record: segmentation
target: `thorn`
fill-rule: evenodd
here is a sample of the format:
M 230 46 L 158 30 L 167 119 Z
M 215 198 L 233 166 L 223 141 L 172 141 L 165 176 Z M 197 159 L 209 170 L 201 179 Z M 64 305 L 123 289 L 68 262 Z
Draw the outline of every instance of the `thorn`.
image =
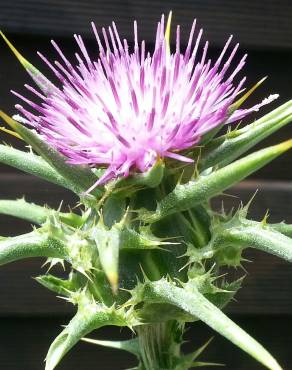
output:
M 265 214 L 261 222 L 262 226 L 266 226 L 268 218 L 270 214 L 269 213 L 269 209 L 267 209 Z
M 251 263 L 253 263 L 253 261 L 245 258 L 240 259 L 244 262 Z
M 86 271 L 81 267 L 75 267 L 76 270 L 82 274 L 92 283 L 93 283 L 93 280 L 92 279 Z
M 61 200 L 60 204 L 57 210 L 59 212 L 61 212 L 61 209 L 63 205 L 63 200 Z
M 68 302 L 72 303 L 71 298 L 57 295 L 56 298 L 64 300 L 67 302 Z
M 185 171 L 185 169 L 183 169 L 179 176 L 179 177 L 177 181 L 177 185 L 181 185 L 182 181 Z
M 139 266 L 143 276 L 145 282 L 150 282 L 150 280 L 146 274 L 140 262 L 139 265 Z
M 124 291 L 131 294 L 132 290 L 124 288 L 119 287 L 119 290 Z
M 242 264 L 239 265 L 239 266 L 246 274 L 247 275 L 248 275 L 248 271 L 246 270 Z
M 223 196 L 232 198 L 237 199 L 239 198 L 239 196 L 232 194 L 230 194 L 223 192 L 222 195 Z
M 250 199 L 245 206 L 242 207 L 242 213 L 244 217 L 246 217 L 248 213 L 249 207 L 250 209 L 251 204 L 253 201 L 258 192 L 258 189 L 256 189 L 254 193 Z
M 224 207 L 224 202 L 222 199 L 221 204 L 221 212 L 224 218 L 225 216 L 226 218 L 226 213 Z
M 130 212 L 129 211 L 130 207 L 129 209 L 129 205 L 126 209 L 126 210 L 123 216 L 122 217 L 122 218 L 119 223 L 122 227 L 126 225 L 127 222 L 126 222 Z
M 186 268 L 191 265 L 191 261 L 188 261 L 185 265 L 180 268 L 179 271 L 180 272 Z
M 180 287 L 184 287 L 184 283 L 177 278 L 175 276 L 174 281 L 177 281 L 175 282 L 179 283 Z

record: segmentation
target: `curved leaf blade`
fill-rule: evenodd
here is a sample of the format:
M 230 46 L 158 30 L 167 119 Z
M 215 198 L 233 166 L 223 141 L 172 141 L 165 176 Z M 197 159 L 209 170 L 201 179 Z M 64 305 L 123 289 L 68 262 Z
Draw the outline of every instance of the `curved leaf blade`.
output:
M 58 212 L 45 206 L 40 206 L 33 203 L 27 202 L 23 199 L 11 200 L 0 200 L 0 214 L 3 214 L 16 217 L 40 225 L 44 224 L 49 217 L 57 212 L 57 215 L 61 222 L 68 225 L 75 227 L 81 226 L 83 222 L 82 217 L 72 212 L 68 213 Z
M 50 211 L 48 208 L 42 207 L 33 203 L 29 203 L 22 199 L 16 200 L 0 200 L 0 214 L 2 214 L 16 217 L 39 225 L 43 224 L 46 220 L 48 216 Z
M 183 185 L 177 185 L 174 190 L 165 197 L 158 205 L 157 210 L 153 212 L 149 211 L 140 211 L 140 219 L 145 222 L 151 223 L 156 222 L 172 214 L 190 209 L 197 205 L 202 203 L 219 194 L 250 175 L 280 155 L 292 148 L 292 139 L 288 141 L 257 151 L 222 168 L 207 175 L 199 177 L 196 181 L 192 181 Z
M 229 228 L 225 230 L 222 236 L 219 236 L 222 244 L 231 243 L 232 245 L 236 245 L 247 248 L 248 247 L 260 250 L 270 254 L 272 254 L 289 262 L 292 262 L 292 239 L 272 229 L 268 226 L 264 226 L 259 223 L 254 222 L 252 226 L 239 227 Z
M 46 365 L 45 370 L 53 370 L 74 345 L 85 336 L 92 331 L 107 325 L 126 326 L 128 325 L 127 321 L 123 314 L 120 313 L 111 308 L 99 305 L 94 302 L 87 301 L 81 308 L 79 308 L 77 313 L 67 326 L 58 336 L 51 345 L 46 358 Z
M 50 274 L 42 275 L 35 278 L 36 281 L 46 288 L 58 294 L 58 295 L 62 295 L 68 297 L 69 297 L 71 293 L 80 289 L 80 284 L 78 284 L 78 279 L 74 278 L 75 276 L 73 272 L 71 272 L 69 279 L 62 279 L 57 277 Z
M 0 240 L 0 265 L 2 265 L 22 259 L 33 257 L 44 257 L 59 258 L 63 259 L 65 254 L 65 247 L 61 242 L 54 239 L 44 234 L 33 231 L 33 232 L 26 234 L 18 236 L 5 238 L 4 240 Z
M 159 281 L 145 283 L 144 288 L 144 293 L 142 297 L 143 301 L 148 302 L 159 302 L 168 303 L 180 308 L 194 317 L 199 319 L 247 353 L 271 370 L 280 370 L 282 369 L 275 359 L 272 357 L 266 349 L 248 334 L 230 319 L 219 309 L 210 302 L 194 287 L 189 291 L 179 287 L 163 279 Z
M 215 139 L 203 148 L 199 163 L 199 169 L 202 171 L 208 168 L 216 165 L 222 167 L 230 163 L 236 159 L 261 141 L 288 124 L 292 122 L 292 99 L 281 106 L 249 125 L 241 129 L 233 131 Z
M 55 170 L 43 159 L 35 154 L 21 151 L 6 145 L 0 145 L 0 162 L 13 167 L 30 174 L 41 178 L 45 180 L 66 188 L 71 189 L 71 185 L 67 182 L 65 178 L 62 176 Z

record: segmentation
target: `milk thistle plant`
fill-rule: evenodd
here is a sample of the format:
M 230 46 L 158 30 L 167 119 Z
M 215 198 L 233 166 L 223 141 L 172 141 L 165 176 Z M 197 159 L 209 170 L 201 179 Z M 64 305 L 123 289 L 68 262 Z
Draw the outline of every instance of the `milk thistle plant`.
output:
M 222 273 L 243 266 L 245 248 L 255 248 L 292 262 L 292 225 L 253 221 L 247 217 L 248 206 L 243 206 L 233 213 L 212 210 L 211 200 L 291 148 L 292 140 L 252 152 L 255 145 L 292 121 L 292 100 L 286 103 L 261 118 L 239 128 L 240 121 L 278 96 L 272 95 L 253 107 L 242 108 L 243 103 L 262 81 L 244 92 L 245 78 L 235 82 L 245 63 L 246 55 L 237 63 L 233 63 L 239 45 L 232 46 L 231 36 L 215 62 L 207 58 L 208 41 L 201 49 L 202 29 L 198 33 L 193 22 L 186 50 L 181 50 L 179 25 L 176 30 L 175 51 L 170 50 L 171 13 L 166 23 L 163 16 L 158 24 L 153 55 L 147 52 L 144 41 L 138 42 L 137 24 L 135 22 L 133 48 L 120 38 L 115 24 L 99 33 L 92 23 L 98 47 L 94 58 L 90 57 L 81 36 L 75 35 L 79 50 L 72 65 L 56 43 L 52 42 L 59 59 L 54 64 L 39 53 L 41 58 L 56 77 L 56 84 L 50 81 L 20 54 L 3 34 L 1 35 L 37 86 L 24 85 L 34 97 L 30 99 L 14 92 L 25 104 L 16 106 L 19 114 L 11 118 L 1 111 L 0 116 L 9 125 L 2 129 L 25 141 L 30 146 L 30 151 L 21 151 L 6 145 L 0 145 L 0 161 L 65 188 L 79 196 L 78 207 L 67 213 L 21 200 L 0 200 L 0 212 L 27 220 L 35 225 L 30 233 L 12 237 L 2 237 L 0 243 L 0 265 L 30 257 L 46 257 L 49 264 L 62 263 L 68 273 L 66 278 L 47 273 L 36 278 L 38 282 L 76 306 L 76 314 L 51 345 L 46 358 L 46 370 L 53 370 L 67 353 L 81 340 L 130 352 L 137 357 L 139 370 L 182 370 L 208 365 L 197 358 L 206 346 L 185 355 L 181 349 L 186 324 L 200 320 L 271 370 L 281 370 L 280 366 L 267 350 L 221 311 L 234 296 L 243 283 L 243 277 L 234 281 L 231 276 Z M 134 337 L 125 341 L 105 341 L 86 338 L 92 331 L 107 325 L 131 328 Z

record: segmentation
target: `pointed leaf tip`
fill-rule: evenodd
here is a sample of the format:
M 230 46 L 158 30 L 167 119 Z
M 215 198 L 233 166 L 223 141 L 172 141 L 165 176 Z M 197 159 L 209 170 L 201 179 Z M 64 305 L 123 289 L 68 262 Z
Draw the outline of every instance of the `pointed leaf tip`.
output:
M 118 285 L 119 280 L 119 276 L 117 271 L 109 271 L 106 273 L 110 284 L 113 292 L 116 295 L 118 291 L 118 289 L 119 283 Z
M 12 44 L 5 35 L 2 31 L 0 31 L 0 35 L 5 42 L 16 57 L 18 60 L 26 69 L 30 67 L 33 67 L 20 53 Z
M 240 107 L 257 88 L 269 77 L 267 76 L 265 76 L 248 90 L 243 96 L 230 106 L 230 111 L 233 112 Z
M 21 64 L 26 70 L 34 81 L 42 91 L 46 94 L 47 94 L 55 90 L 56 90 L 56 88 L 44 75 L 25 58 L 22 55 L 12 44 L 4 34 L 1 30 L 0 35 L 13 53 Z
M 21 136 L 19 134 L 12 130 L 10 130 L 5 127 L 0 127 L 0 130 L 4 132 L 5 133 L 10 134 L 10 135 L 22 140 Z
M 292 139 L 290 139 L 280 144 L 278 144 L 280 150 L 282 150 L 284 152 L 292 148 Z
M 120 235 L 119 230 L 113 228 L 109 230 L 102 227 L 97 226 L 93 232 L 93 237 L 95 241 L 96 246 L 98 250 L 100 262 L 103 269 L 111 285 L 113 292 L 117 294 L 118 286 L 118 281 L 119 277 L 118 272 L 119 257 L 120 239 Z
M 106 347 L 123 350 L 128 352 L 131 353 L 136 356 L 140 356 L 139 343 L 137 338 L 121 341 L 115 341 L 99 340 L 87 338 L 82 338 L 82 341 L 93 344 Z

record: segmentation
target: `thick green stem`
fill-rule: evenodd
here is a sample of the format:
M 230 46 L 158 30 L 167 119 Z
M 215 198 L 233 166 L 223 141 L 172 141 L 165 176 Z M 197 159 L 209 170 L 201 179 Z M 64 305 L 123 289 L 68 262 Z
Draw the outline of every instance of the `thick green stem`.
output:
M 18 199 L 16 200 L 0 200 L 0 214 L 8 215 L 32 222 L 39 225 L 45 223 L 49 216 L 55 212 L 57 214 L 61 221 L 68 225 L 77 227 L 82 225 L 83 220 L 80 216 L 72 212 L 68 213 L 64 213 L 51 209 L 47 207 L 40 206 L 33 203 L 26 202 L 24 199 Z
M 176 339 L 181 338 L 182 328 L 175 321 L 170 321 L 156 324 L 138 326 L 136 329 L 137 330 L 140 352 L 140 362 L 141 360 L 140 368 L 144 370 L 174 370 L 176 366 L 175 359 L 179 358 L 181 342 Z

